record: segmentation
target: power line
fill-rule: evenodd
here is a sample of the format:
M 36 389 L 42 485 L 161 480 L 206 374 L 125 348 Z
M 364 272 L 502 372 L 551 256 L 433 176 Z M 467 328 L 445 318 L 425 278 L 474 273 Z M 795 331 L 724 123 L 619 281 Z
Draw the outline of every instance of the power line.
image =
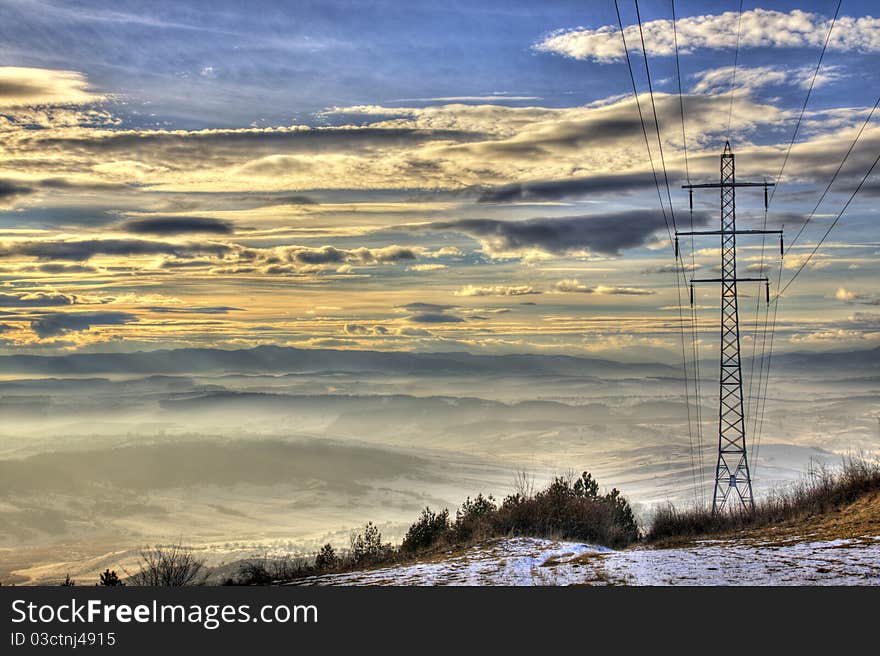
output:
M 682 131 L 682 140 L 687 183 L 690 183 L 689 167 L 685 124 L 685 116 L 684 101 L 682 89 L 681 74 L 679 58 L 679 52 L 676 23 L 677 21 L 675 7 L 675 0 L 671 0 L 672 16 L 672 24 L 674 40 L 675 58 L 678 87 L 678 91 Z
M 863 132 L 871 120 L 874 113 L 880 104 L 880 97 L 879 95 L 866 119 L 862 124 L 855 138 L 849 147 L 829 182 L 825 188 L 818 201 L 806 219 L 802 224 L 798 232 L 788 246 L 785 252 L 788 253 L 797 241 L 821 205 L 854 148 L 861 137 Z
M 703 451 L 701 386 L 701 381 L 699 361 L 698 328 L 696 311 L 695 307 L 691 306 L 690 316 L 691 330 L 691 347 L 693 359 L 694 391 L 696 422 L 697 459 L 699 463 L 700 478 L 702 483 L 703 461 Z M 671 0 L 672 24 L 674 40 L 676 71 L 681 123 L 682 143 L 686 177 L 689 185 L 691 181 L 689 171 L 686 128 L 684 95 L 682 89 L 682 82 L 677 34 L 677 18 L 675 8 L 675 0 Z M 695 269 L 695 257 L 694 238 L 692 234 L 691 239 L 691 267 Z M 690 221 L 690 232 L 694 231 L 693 210 L 692 206 L 689 213 Z M 682 258 L 681 275 L 684 279 L 684 262 Z M 679 289 L 679 306 L 681 306 L 681 297 Z M 704 487 L 700 485 L 701 492 Z
M 790 142 L 785 155 L 779 172 L 776 177 L 775 181 L 776 185 L 771 193 L 768 201 L 768 205 L 772 202 L 779 185 L 783 172 L 788 161 L 793 146 L 796 140 L 801 123 L 806 109 L 831 36 L 833 30 L 841 7 L 842 0 L 838 0 L 836 9 L 830 25 L 815 69 L 797 122 Z
M 880 160 L 880 153 L 874 161 L 853 192 L 822 237 L 807 257 L 800 265 L 793 276 L 779 292 L 776 296 L 782 296 L 789 287 L 803 270 L 822 245 L 830 233 L 837 224 L 867 180 Z
M 774 299 L 773 318 L 769 328 L 770 336 L 766 368 L 764 362 L 768 330 L 769 304 L 765 311 L 765 319 L 762 334 L 761 356 L 754 423 L 756 431 L 756 439 L 753 446 L 753 464 L 756 468 L 763 426 L 764 413 L 766 408 L 766 395 L 769 385 L 770 369 L 779 302 L 779 292 Z M 774 181 L 776 183 L 765 205 L 764 219 L 766 228 L 767 213 L 781 181 L 782 175 L 789 159 L 792 148 L 797 139 L 798 132 L 827 49 L 843 0 L 838 0 L 836 8 L 830 24 L 797 121 L 780 169 Z M 831 183 L 829 183 L 816 206 L 782 255 L 786 254 L 792 248 L 826 195 Z M 832 179 L 832 184 L 852 149 L 852 145 Z M 782 265 L 780 264 L 777 280 L 777 290 L 780 289 L 782 277 Z M 759 314 L 759 307 L 756 303 L 755 334 L 756 339 Z M 765 244 L 762 237 L 761 263 L 763 267 L 764 248 Z M 751 366 L 754 370 L 754 354 L 757 346 L 756 341 L 753 345 L 753 359 Z M 750 397 L 753 385 L 750 380 Z
M 694 457 L 694 448 L 693 425 L 691 413 L 688 365 L 684 331 L 684 318 L 681 289 L 683 273 L 679 268 L 677 260 L 675 266 L 677 305 L 679 317 L 679 329 L 682 353 L 682 359 L 685 387 L 686 407 L 693 483 L 695 496 L 697 491 L 696 463 Z M 648 58 L 638 0 L 634 0 L 642 53 L 644 59 L 646 75 L 660 156 L 673 230 L 677 232 L 674 208 L 672 201 L 667 167 L 666 167 L 661 134 Z
M 667 232 L 671 242 L 673 238 L 662 197 L 659 181 L 654 164 L 642 110 L 629 53 L 619 8 L 618 0 L 614 0 L 615 7 L 622 41 L 624 49 L 627 66 L 640 121 L 655 185 L 660 203 L 660 206 Z
M 631 82 L 650 164 L 661 210 L 670 242 L 673 240 L 673 230 L 675 226 L 674 212 L 663 151 L 658 119 L 654 100 L 653 91 L 637 0 L 635 4 L 639 24 L 640 36 L 650 94 L 651 102 L 655 124 L 669 207 L 673 228 L 671 229 L 667 215 L 654 162 L 637 88 L 633 69 L 619 7 L 618 0 L 615 0 L 615 8 L 629 75 Z M 692 473 L 696 490 L 696 482 L 695 465 L 693 461 L 693 440 L 690 413 L 690 397 L 686 357 L 684 353 L 683 320 L 681 305 L 681 285 L 679 272 L 677 266 L 675 272 L 678 296 L 679 320 L 679 329 L 682 335 L 683 366 L 685 377 L 685 391 L 688 416 L 688 427 L 692 461 Z
M 770 337 L 770 350 L 768 356 L 768 381 L 765 385 L 765 390 L 759 412 L 758 437 L 757 445 L 759 449 L 763 426 L 764 414 L 766 407 L 766 389 L 769 382 L 769 365 L 772 353 L 775 324 L 778 311 L 778 306 L 784 293 L 798 277 L 827 238 L 867 180 L 880 160 L 879 154 L 860 182 L 815 247 L 784 286 L 781 286 L 782 268 L 780 267 L 777 286 L 779 291 L 774 298 L 774 308 L 772 326 Z M 845 162 L 854 148 L 877 106 L 880 105 L 880 98 L 878 98 L 866 121 L 848 150 L 835 173 L 823 192 L 820 199 L 809 218 L 812 217 L 827 194 Z
M 668 176 L 662 144 L 659 123 L 654 96 L 653 89 L 648 60 L 647 50 L 645 44 L 643 29 L 640 14 L 638 0 L 634 0 L 635 7 L 645 67 L 651 105 L 654 119 L 659 151 L 666 189 L 667 197 L 669 203 L 673 229 L 676 230 L 676 226 L 674 210 L 671 196 Z

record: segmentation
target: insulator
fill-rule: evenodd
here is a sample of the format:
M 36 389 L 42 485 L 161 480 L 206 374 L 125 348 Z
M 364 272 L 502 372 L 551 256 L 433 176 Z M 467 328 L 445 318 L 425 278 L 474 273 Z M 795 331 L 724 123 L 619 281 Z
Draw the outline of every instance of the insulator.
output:
M 692 212 L 693 209 L 693 190 L 689 188 L 689 207 Z
M 765 211 L 768 210 L 769 206 L 768 189 L 768 187 L 765 183 L 764 190 L 764 199 Z
M 675 259 L 677 260 L 679 257 L 679 239 L 677 235 L 674 240 L 674 245 Z
M 766 281 L 766 288 L 765 286 L 766 292 L 766 302 L 769 306 L 770 298 L 770 285 L 769 281 L 770 280 Z
M 783 236 L 781 232 L 780 234 L 779 240 L 780 248 L 780 258 L 784 257 L 784 251 Z
M 692 308 L 694 304 L 694 288 L 693 284 L 691 284 L 689 289 L 690 293 L 690 304 Z

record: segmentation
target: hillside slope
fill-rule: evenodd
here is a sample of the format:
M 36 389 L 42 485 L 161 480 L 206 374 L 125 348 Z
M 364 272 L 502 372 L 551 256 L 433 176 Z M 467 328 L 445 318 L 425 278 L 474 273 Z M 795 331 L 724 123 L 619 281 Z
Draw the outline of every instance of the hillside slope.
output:
M 463 550 L 440 553 L 412 564 L 309 578 L 296 583 L 307 585 L 733 585 L 880 585 L 880 494 L 872 493 L 839 510 L 803 520 L 787 522 L 774 527 L 692 540 L 665 547 L 636 547 L 620 551 L 579 543 L 533 538 L 507 538 L 487 541 Z

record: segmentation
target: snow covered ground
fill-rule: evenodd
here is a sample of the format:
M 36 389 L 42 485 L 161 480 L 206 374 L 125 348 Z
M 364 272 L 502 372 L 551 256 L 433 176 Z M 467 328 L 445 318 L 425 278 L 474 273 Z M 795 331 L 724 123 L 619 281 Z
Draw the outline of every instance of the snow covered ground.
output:
M 589 584 L 644 585 L 880 585 L 880 536 L 860 539 L 779 543 L 727 540 L 704 540 L 686 548 L 658 549 L 640 548 L 617 551 L 585 544 L 533 538 L 514 538 L 491 541 L 463 551 L 437 555 L 433 560 L 407 565 L 309 578 L 298 583 L 309 585 L 506 585 L 512 586 Z

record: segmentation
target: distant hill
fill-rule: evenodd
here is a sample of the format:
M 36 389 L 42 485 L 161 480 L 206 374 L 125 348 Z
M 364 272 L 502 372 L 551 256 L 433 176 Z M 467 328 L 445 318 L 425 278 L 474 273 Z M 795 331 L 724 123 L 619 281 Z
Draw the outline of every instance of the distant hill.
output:
M 541 354 L 477 355 L 464 352 L 425 353 L 322 349 L 299 349 L 291 347 L 261 346 L 252 349 L 230 350 L 210 348 L 191 348 L 123 353 L 85 353 L 53 356 L 23 355 L 0 356 L 0 374 L 49 376 L 79 376 L 100 374 L 153 375 L 249 373 L 320 373 L 341 372 L 395 375 L 444 376 L 491 375 L 508 376 L 565 376 L 617 378 L 624 377 L 677 377 L 681 375 L 681 367 L 655 363 L 624 363 L 603 359 Z M 838 374 L 877 371 L 880 366 L 880 348 L 843 352 L 794 353 L 774 355 L 772 368 L 811 372 L 832 371 Z M 711 367 L 714 361 L 705 360 L 702 366 Z
M 552 355 L 475 355 L 463 352 L 440 353 L 391 352 L 321 349 L 299 349 L 290 347 L 260 346 L 252 349 L 230 350 L 206 348 L 192 348 L 129 353 L 77 354 L 53 356 L 19 355 L 0 356 L 0 374 L 48 375 L 140 374 L 235 373 L 372 372 L 382 374 L 415 375 L 546 375 L 569 376 L 674 376 L 679 372 L 676 367 L 656 363 L 636 364 L 614 362 L 609 360 Z

